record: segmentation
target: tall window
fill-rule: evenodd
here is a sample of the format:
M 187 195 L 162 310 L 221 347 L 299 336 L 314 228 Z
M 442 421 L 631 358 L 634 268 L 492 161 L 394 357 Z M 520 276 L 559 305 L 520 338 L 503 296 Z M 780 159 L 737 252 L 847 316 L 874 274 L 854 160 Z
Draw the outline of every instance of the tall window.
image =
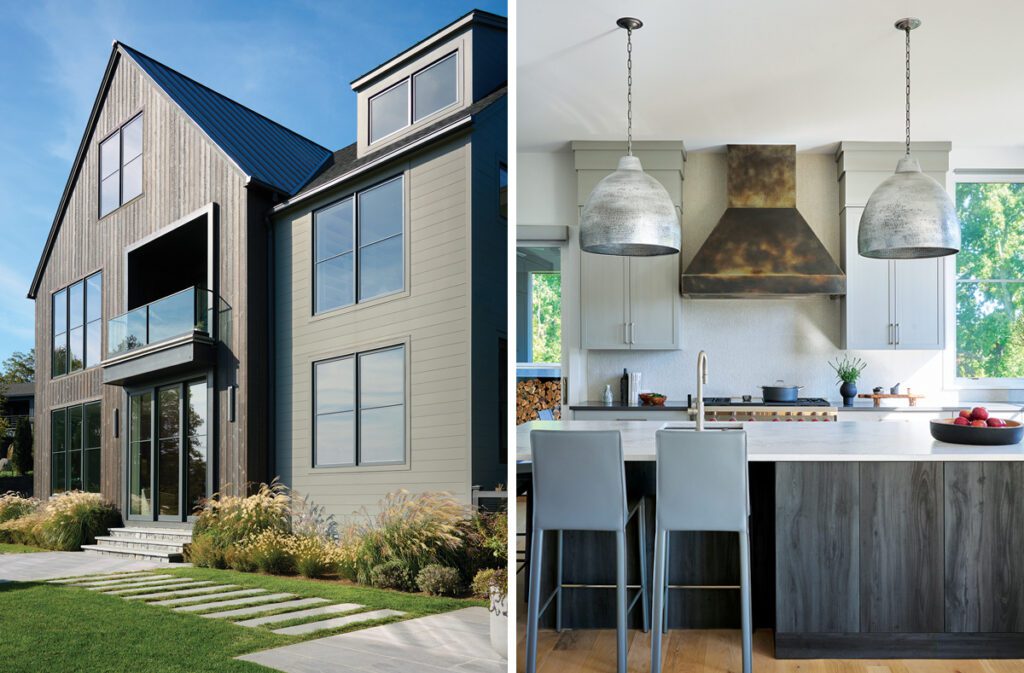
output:
M 956 369 L 958 377 L 977 379 L 1024 379 L 1024 242 L 1024 176 L 1018 182 L 959 182 L 956 187 L 956 204 L 962 227 L 962 244 L 957 259 L 956 307 Z
M 142 138 L 143 122 L 141 113 L 124 125 L 100 143 L 100 218 L 142 194 Z
M 101 414 L 101 403 L 96 402 L 54 410 L 51 415 L 51 493 L 58 493 L 70 490 L 80 490 L 92 492 L 100 492 Z
M 458 62 L 457 53 L 451 53 L 373 97 L 369 101 L 369 135 L 371 144 L 456 103 L 458 99 Z
M 403 232 L 404 228 L 404 178 L 399 176 L 372 188 L 364 190 L 314 213 L 314 259 L 315 269 L 314 312 L 319 313 L 401 291 L 404 286 Z
M 559 247 L 522 246 L 517 249 L 517 364 L 539 363 L 561 365 L 561 251 Z
M 52 295 L 52 376 L 56 377 L 98 365 L 101 359 L 102 319 L 102 273 L 98 272 Z
M 405 462 L 406 448 L 405 419 L 406 390 L 405 381 L 405 346 L 399 346 L 352 354 L 330 360 L 314 363 L 314 467 L 401 464 Z

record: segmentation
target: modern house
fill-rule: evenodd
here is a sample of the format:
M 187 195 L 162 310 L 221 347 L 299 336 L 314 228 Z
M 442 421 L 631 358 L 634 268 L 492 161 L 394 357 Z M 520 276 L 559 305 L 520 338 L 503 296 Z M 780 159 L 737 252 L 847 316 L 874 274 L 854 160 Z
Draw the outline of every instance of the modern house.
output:
M 36 301 L 36 493 L 42 496 L 74 489 L 100 492 L 120 507 L 128 526 L 187 526 L 201 500 L 217 491 L 236 491 L 277 476 L 342 517 L 396 489 L 448 489 L 468 502 L 474 485 L 489 489 L 502 481 L 500 413 L 496 397 L 504 335 L 505 273 L 480 259 L 480 252 L 504 245 L 507 228 L 500 209 L 506 147 L 506 19 L 474 10 L 353 82 L 359 104 L 357 141 L 335 153 L 120 42 L 115 43 L 28 296 Z

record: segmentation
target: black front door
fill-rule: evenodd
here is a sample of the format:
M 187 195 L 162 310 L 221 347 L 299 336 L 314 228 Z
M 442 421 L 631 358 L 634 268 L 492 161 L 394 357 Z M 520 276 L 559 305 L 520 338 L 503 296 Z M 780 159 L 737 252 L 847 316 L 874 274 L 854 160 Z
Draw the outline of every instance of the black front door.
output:
M 189 518 L 209 492 L 210 483 L 208 428 L 210 413 L 209 378 L 198 379 L 130 391 L 128 396 L 129 418 L 127 443 L 128 459 L 128 518 L 132 520 L 180 522 Z

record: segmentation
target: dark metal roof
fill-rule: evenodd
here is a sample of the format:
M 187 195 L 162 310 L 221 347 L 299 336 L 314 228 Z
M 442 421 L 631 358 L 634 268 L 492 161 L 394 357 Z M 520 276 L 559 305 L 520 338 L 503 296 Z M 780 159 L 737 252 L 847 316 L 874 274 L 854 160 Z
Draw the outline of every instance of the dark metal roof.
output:
M 403 149 L 447 126 L 465 118 L 473 117 L 507 94 L 507 85 L 501 87 L 467 107 L 452 113 L 405 137 L 366 154 L 361 157 L 357 156 L 356 142 L 336 151 L 331 158 L 315 176 L 294 197 L 300 199 L 308 192 L 317 188 L 387 154 L 398 154 Z
M 329 150 L 314 142 L 122 43 L 123 49 L 168 95 L 235 163 L 243 173 L 262 184 L 289 196 L 297 192 L 332 154 Z
M 8 398 L 17 397 L 34 397 L 35 389 L 35 384 L 31 382 L 27 383 L 12 383 L 5 386 L 0 383 L 0 392 Z

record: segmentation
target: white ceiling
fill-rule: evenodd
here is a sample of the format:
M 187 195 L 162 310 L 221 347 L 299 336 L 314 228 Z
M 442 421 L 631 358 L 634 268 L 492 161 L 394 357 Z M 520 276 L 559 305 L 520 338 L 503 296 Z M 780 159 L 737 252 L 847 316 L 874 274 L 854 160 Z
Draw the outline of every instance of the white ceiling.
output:
M 1017 0 L 655 0 L 627 2 L 611 0 L 517 0 L 515 14 L 517 30 L 517 139 L 519 151 L 551 151 L 571 140 L 625 139 L 625 32 L 614 25 L 619 16 L 636 16 L 646 24 L 634 34 L 634 139 L 683 139 L 690 150 L 736 143 L 795 143 L 800 151 L 831 151 L 839 140 L 902 140 L 904 131 L 904 35 L 892 26 L 902 16 L 919 16 L 924 24 L 912 33 L 913 138 L 920 140 L 949 140 L 966 146 L 1024 146 L 1024 2 Z

